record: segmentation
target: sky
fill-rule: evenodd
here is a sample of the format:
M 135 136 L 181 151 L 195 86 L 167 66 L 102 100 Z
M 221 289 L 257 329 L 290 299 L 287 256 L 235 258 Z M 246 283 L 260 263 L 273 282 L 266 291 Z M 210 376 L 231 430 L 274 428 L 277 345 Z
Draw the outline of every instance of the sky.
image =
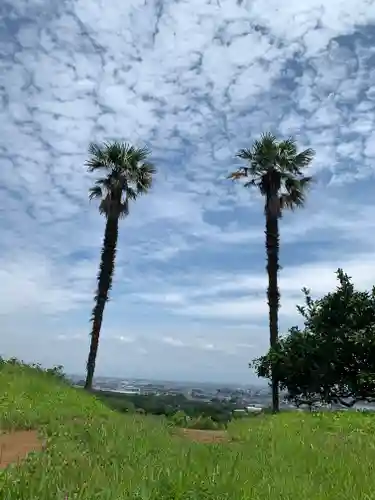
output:
M 281 139 L 294 135 L 300 148 L 313 147 L 317 154 L 310 171 L 316 178 L 304 209 L 284 216 L 281 222 L 280 329 L 282 333 L 299 322 L 296 305 L 302 301 L 301 287 L 308 287 L 316 297 L 335 287 L 335 270 L 341 266 L 361 289 L 375 284 L 375 222 L 373 206 L 375 182 L 375 1 L 331 0 L 325 3 L 318 0 L 125 0 L 2 0 L 0 8 L 0 237 L 1 328 L 0 353 L 49 366 L 61 363 L 67 372 L 84 373 L 89 345 L 90 319 L 105 221 L 86 194 L 95 179 L 85 168 L 89 141 L 119 140 L 150 148 L 157 173 L 152 191 L 132 204 L 129 217 L 121 222 L 116 270 L 111 299 L 106 308 L 97 363 L 97 375 L 180 380 L 247 382 L 257 381 L 247 363 L 265 352 L 268 344 L 263 202 L 257 193 L 226 180 L 227 174 L 241 165 L 234 155 L 268 130 Z

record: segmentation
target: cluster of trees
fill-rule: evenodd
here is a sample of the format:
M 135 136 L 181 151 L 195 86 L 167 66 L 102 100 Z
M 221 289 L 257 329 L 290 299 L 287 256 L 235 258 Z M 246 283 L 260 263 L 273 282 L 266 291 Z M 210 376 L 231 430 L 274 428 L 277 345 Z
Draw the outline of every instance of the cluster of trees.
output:
M 244 180 L 244 187 L 255 187 L 263 196 L 266 232 L 266 247 L 268 283 L 267 295 L 269 308 L 270 347 L 275 349 L 278 344 L 278 313 L 280 302 L 278 284 L 279 258 L 279 221 L 284 211 L 303 206 L 307 189 L 313 179 L 304 173 L 311 163 L 315 154 L 312 149 L 298 150 L 295 139 L 279 140 L 271 134 L 267 133 L 253 143 L 252 148 L 240 150 L 236 157 L 245 163 L 227 177 L 233 180 Z M 136 148 L 127 144 L 115 142 L 101 145 L 91 144 L 89 150 L 89 159 L 86 163 L 88 171 L 101 174 L 90 191 L 90 199 L 99 199 L 99 212 L 106 217 L 106 223 L 99 270 L 97 290 L 92 315 L 91 343 L 87 363 L 87 373 L 85 388 L 91 391 L 104 309 L 112 286 L 115 263 L 120 218 L 128 216 L 131 202 L 150 190 L 156 171 L 154 166 L 149 160 L 150 152 L 145 148 Z M 272 399 L 273 411 L 279 411 L 279 380 L 271 367 Z
M 304 404 L 311 406 L 317 403 L 340 405 L 350 407 L 359 402 L 375 402 L 375 287 L 370 291 L 360 291 L 356 290 L 349 276 L 338 268 L 337 274 L 338 286 L 334 291 L 317 300 L 312 299 L 309 290 L 304 289 L 305 304 L 297 307 L 303 319 L 303 328 L 292 327 L 267 354 L 255 360 L 253 364 L 258 372 L 258 376 L 272 379 L 272 375 L 277 378 L 281 388 L 287 390 L 287 399 L 298 406 Z
M 210 426 L 217 429 L 220 426 L 224 426 L 231 420 L 233 411 L 236 405 L 224 402 L 200 402 L 187 399 L 183 394 L 173 395 L 131 395 L 101 391 L 95 391 L 96 396 L 100 399 L 112 409 L 124 413 L 128 413 L 141 412 L 147 414 L 165 416 L 177 425 L 180 425 L 182 421 L 189 422 L 189 426 L 200 428 Z

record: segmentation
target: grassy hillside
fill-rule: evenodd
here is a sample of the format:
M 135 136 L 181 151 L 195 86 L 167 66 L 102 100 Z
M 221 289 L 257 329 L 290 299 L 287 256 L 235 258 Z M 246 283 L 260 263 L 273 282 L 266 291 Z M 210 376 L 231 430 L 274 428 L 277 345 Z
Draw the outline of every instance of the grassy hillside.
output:
M 69 387 L 45 374 L 26 367 L 4 365 L 0 372 L 0 423 L 2 431 L 12 428 L 35 428 L 47 441 L 46 450 L 30 456 L 19 466 L 12 466 L 0 472 L 0 498 L 10 500 L 119 499 L 178 500 L 312 499 L 375 499 L 375 475 L 373 471 L 375 460 L 375 419 L 371 415 L 349 414 L 324 415 L 284 414 L 276 417 L 268 416 L 232 423 L 228 431 L 234 441 L 220 444 L 206 444 L 191 442 L 186 438 L 174 436 L 162 419 L 119 414 L 108 409 L 101 402 L 77 389 Z

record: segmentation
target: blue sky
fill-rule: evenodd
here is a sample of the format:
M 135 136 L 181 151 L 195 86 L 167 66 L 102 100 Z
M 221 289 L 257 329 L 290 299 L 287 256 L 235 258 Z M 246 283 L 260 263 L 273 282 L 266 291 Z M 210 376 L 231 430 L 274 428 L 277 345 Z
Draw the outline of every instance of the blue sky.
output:
M 373 215 L 375 147 L 375 1 L 347 0 L 291 0 L 284 6 L 276 0 L 164 0 L 91 1 L 3 0 L 0 9 L 0 79 L 1 99 L 0 142 L 0 206 L 1 354 L 50 365 L 60 363 L 70 372 L 83 372 L 89 344 L 89 322 L 104 224 L 94 204 L 88 202 L 87 191 L 93 179 L 84 170 L 88 142 L 118 139 L 151 147 L 158 172 L 153 192 L 131 206 L 131 216 L 121 223 L 117 267 L 112 296 L 105 315 L 97 367 L 97 374 L 199 380 L 254 381 L 247 362 L 265 351 L 268 345 L 263 206 L 259 196 L 224 179 L 238 164 L 234 157 L 239 148 L 248 147 L 262 132 L 272 131 L 281 138 L 294 135 L 301 147 L 313 146 L 318 152 L 312 170 L 317 179 L 304 211 L 285 216 L 281 224 L 281 330 L 297 322 L 296 306 L 301 300 L 300 288 L 307 286 L 318 296 L 334 287 L 336 268 L 341 265 L 361 288 L 375 284 L 375 220 Z

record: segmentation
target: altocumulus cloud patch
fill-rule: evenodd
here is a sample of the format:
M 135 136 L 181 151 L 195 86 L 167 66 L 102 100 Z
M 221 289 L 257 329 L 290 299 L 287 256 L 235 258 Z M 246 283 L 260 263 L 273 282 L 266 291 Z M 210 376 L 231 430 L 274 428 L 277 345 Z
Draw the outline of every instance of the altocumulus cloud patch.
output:
M 88 343 L 88 324 L 104 222 L 86 199 L 91 180 L 83 168 L 89 140 L 122 139 L 150 147 L 159 172 L 153 193 L 133 205 L 130 218 L 122 223 L 116 276 L 111 300 L 106 315 L 97 372 L 105 373 L 237 380 L 250 376 L 246 363 L 267 346 L 262 202 L 257 195 L 230 184 L 224 177 L 238 164 L 233 157 L 239 148 L 248 146 L 261 132 L 269 130 L 281 136 L 295 135 L 302 147 L 313 146 L 318 154 L 312 169 L 317 178 L 305 210 L 285 217 L 282 222 L 281 320 L 284 328 L 296 323 L 295 304 L 301 299 L 300 288 L 307 285 L 320 295 L 334 285 L 334 269 L 341 264 L 361 287 L 373 285 L 372 199 L 375 146 L 374 1 L 359 0 L 354 10 L 350 0 L 291 2 L 282 6 L 277 1 L 130 1 L 114 7 L 99 1 L 33 2 L 4 0 L 1 7 L 0 58 L 1 111 L 0 156 L 1 213 L 0 273 L 9 293 L 0 310 L 8 334 L 3 353 L 51 363 L 62 363 L 71 371 L 83 370 Z M 166 350 L 170 353 L 168 364 L 159 362 Z M 187 360 L 194 355 L 194 367 Z

